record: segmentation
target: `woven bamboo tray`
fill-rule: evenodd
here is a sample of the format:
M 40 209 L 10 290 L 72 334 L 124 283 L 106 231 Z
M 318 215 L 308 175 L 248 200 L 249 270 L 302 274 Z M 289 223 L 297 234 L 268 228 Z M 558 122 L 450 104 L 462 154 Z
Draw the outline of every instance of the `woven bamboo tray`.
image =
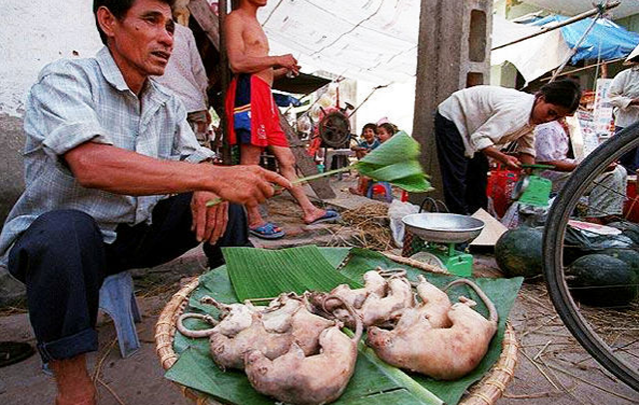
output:
M 461 405 L 493 405 L 503 394 L 507 385 L 513 378 L 517 360 L 518 346 L 515 333 L 511 325 L 507 322 L 502 345 L 502 352 L 498 360 L 484 378 L 471 386 L 469 393 L 465 394 L 459 403 Z M 173 341 L 177 329 L 176 324 L 177 318 L 181 315 L 188 304 L 190 294 L 199 286 L 199 279 L 195 278 L 187 284 L 175 294 L 164 308 L 156 324 L 155 331 L 156 352 L 163 368 L 167 370 L 178 360 L 178 356 L 173 349 Z M 222 405 L 208 396 L 195 390 L 176 383 L 185 397 L 191 399 L 198 405 Z M 399 263 L 406 264 L 425 271 L 448 274 L 446 271 L 417 261 L 394 255 L 383 253 L 390 259 Z

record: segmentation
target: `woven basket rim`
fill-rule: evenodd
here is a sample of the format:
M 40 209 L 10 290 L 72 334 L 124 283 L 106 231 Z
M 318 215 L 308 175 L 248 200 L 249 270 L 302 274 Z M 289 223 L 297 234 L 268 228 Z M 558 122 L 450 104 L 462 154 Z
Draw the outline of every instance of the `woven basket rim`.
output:
M 472 385 L 469 392 L 462 397 L 459 405 L 492 405 L 502 396 L 508 383 L 513 379 L 517 361 L 518 345 L 515 332 L 510 323 L 506 321 L 506 326 L 502 344 L 502 351 L 498 360 L 481 380 Z M 156 353 L 164 370 L 168 370 L 177 360 L 178 356 L 173 349 L 173 339 L 177 330 L 176 323 L 177 318 L 182 314 L 188 302 L 190 293 L 199 285 L 199 278 L 194 278 L 180 289 L 171 299 L 163 309 L 156 324 L 155 331 Z M 185 397 L 194 400 L 196 404 L 220 405 L 221 404 L 205 394 L 177 383 L 175 383 L 180 389 Z M 390 259 L 403 264 L 407 264 L 425 271 L 448 274 L 447 271 L 396 255 L 384 253 Z

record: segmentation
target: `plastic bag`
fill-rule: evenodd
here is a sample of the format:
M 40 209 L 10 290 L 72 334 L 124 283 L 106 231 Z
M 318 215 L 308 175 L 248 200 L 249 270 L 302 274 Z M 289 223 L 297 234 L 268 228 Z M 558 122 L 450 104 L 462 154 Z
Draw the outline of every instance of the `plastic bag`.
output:
M 591 252 L 613 248 L 628 249 L 633 246 L 633 241 L 628 236 L 621 234 L 612 236 L 610 235 L 600 235 L 586 230 L 568 226 L 565 233 L 564 245 L 577 247 L 584 252 Z
M 542 226 L 545 224 L 550 207 L 554 201 L 554 198 L 549 201 L 549 207 L 540 207 L 522 203 L 516 201 L 510 206 L 502 218 L 500 222 L 508 228 L 513 229 L 521 225 L 532 227 Z
M 502 217 L 500 222 L 509 229 L 513 229 L 519 226 L 519 209 L 521 204 L 518 202 L 513 202 Z
M 419 207 L 413 204 L 395 199 L 391 203 L 388 212 L 388 216 L 390 220 L 390 226 L 393 238 L 397 247 L 403 247 L 403 243 L 405 230 L 402 218 L 407 215 L 419 212 Z

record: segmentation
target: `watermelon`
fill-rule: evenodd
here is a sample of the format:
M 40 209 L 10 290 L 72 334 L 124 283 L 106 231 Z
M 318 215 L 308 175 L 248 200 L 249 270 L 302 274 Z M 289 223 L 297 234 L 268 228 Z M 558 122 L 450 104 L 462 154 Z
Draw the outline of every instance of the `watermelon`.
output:
M 637 295 L 637 277 L 629 264 L 618 258 L 599 253 L 586 255 L 576 259 L 566 271 L 569 285 L 573 298 L 587 305 L 603 307 L 612 307 L 627 306 Z
M 617 258 L 623 261 L 628 264 L 637 277 L 639 277 L 639 251 L 632 249 L 610 248 L 597 252 L 604 254 Z
M 506 231 L 497 242 L 495 246 L 495 256 L 498 266 L 507 277 L 514 277 L 518 276 L 531 277 L 541 274 L 543 265 L 542 258 L 542 244 L 543 232 L 539 229 L 526 227 L 522 227 Z

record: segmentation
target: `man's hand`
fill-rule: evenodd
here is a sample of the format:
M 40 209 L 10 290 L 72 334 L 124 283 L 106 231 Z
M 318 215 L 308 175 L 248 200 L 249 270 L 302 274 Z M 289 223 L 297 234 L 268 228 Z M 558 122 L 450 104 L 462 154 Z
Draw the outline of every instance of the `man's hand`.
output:
M 200 242 L 206 241 L 213 246 L 225 232 L 228 222 L 228 207 L 229 203 L 224 201 L 210 207 L 206 207 L 207 202 L 218 197 L 215 193 L 200 191 L 194 192 L 191 202 L 192 220 L 191 230 L 195 233 L 196 239 Z
M 489 146 L 481 150 L 485 155 L 499 161 L 508 167 L 512 169 L 521 169 L 521 164 L 520 160 L 516 157 L 503 153 L 493 146 Z
M 263 202 L 274 194 L 274 184 L 290 190 L 293 186 L 287 179 L 274 172 L 266 170 L 256 165 L 252 166 L 215 166 L 216 187 L 213 191 L 223 200 L 246 205 L 250 207 L 255 206 Z
M 509 168 L 513 169 L 517 169 L 521 168 L 521 163 L 517 157 L 505 154 L 503 154 L 501 161 L 504 164 Z
M 277 63 L 278 67 L 285 68 L 288 72 L 292 72 L 293 75 L 298 76 L 301 68 L 302 67 L 298 65 L 298 61 L 290 54 L 278 56 Z

